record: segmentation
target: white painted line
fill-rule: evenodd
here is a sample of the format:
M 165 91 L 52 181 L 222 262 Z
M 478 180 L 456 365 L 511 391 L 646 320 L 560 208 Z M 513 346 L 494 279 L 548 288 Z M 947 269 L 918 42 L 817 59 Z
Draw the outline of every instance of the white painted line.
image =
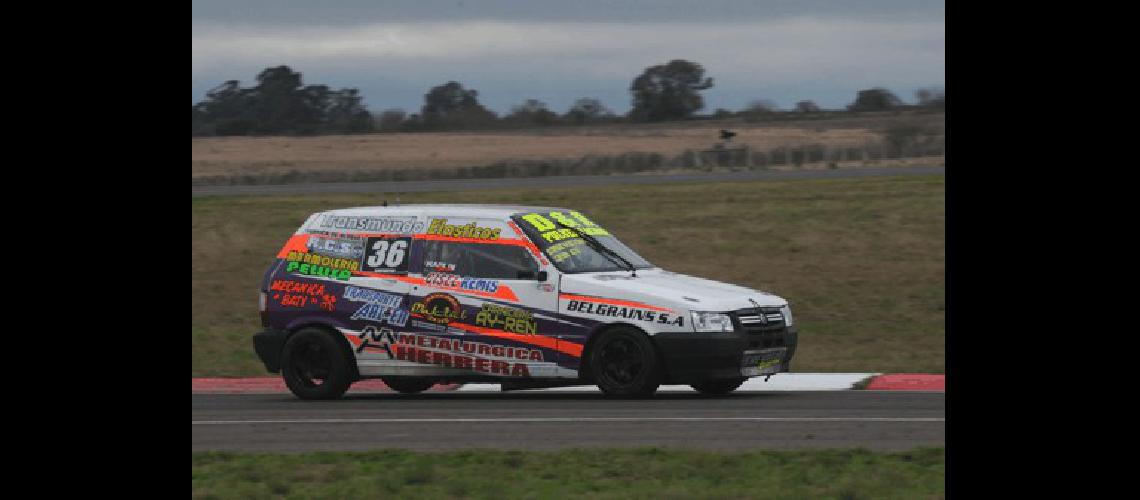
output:
M 512 423 L 619 422 L 680 421 L 745 421 L 768 422 L 945 422 L 945 417 L 552 417 L 546 418 L 536 417 L 534 418 L 402 418 L 380 419 L 293 419 L 271 420 L 218 420 L 192 421 L 192 425 L 235 425 L 258 424 L 329 424 L 346 423 L 350 424 L 365 423 L 490 423 L 505 422 Z

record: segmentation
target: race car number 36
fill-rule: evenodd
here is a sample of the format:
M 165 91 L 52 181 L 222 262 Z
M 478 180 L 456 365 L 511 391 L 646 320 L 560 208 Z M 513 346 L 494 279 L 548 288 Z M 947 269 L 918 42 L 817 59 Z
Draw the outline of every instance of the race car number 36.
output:
M 397 274 L 406 273 L 408 268 L 408 249 L 410 242 L 410 238 L 393 238 L 371 237 L 367 239 L 361 265 L 361 270 L 369 272 Z

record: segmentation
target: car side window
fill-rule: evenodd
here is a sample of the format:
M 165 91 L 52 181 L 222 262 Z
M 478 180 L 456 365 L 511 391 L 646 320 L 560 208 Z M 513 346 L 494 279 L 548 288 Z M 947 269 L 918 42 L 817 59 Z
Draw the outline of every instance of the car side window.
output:
M 500 279 L 520 279 L 520 273 L 537 273 L 539 266 L 524 248 L 520 246 L 440 241 L 428 240 L 423 243 L 424 273 L 439 272 L 448 273 L 466 277 Z

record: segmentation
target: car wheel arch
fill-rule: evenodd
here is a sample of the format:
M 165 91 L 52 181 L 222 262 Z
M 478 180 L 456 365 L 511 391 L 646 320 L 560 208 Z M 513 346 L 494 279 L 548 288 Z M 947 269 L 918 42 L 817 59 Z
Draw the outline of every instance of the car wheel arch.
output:
M 322 330 L 331 337 L 343 348 L 349 359 L 353 360 L 350 367 L 351 372 L 355 380 L 360 380 L 359 367 L 356 362 L 356 354 L 351 344 L 337 328 L 327 323 L 316 321 L 293 324 L 286 330 L 287 334 L 282 345 L 282 349 L 284 349 L 284 345 L 288 343 L 289 338 L 301 330 L 309 328 Z
M 666 376 L 668 376 L 668 368 L 664 363 L 664 359 L 652 335 L 648 333 L 645 329 L 637 325 L 626 322 L 614 322 L 610 323 L 606 323 L 595 326 L 588 334 L 586 343 L 583 348 L 579 369 L 579 378 L 584 381 L 593 383 L 595 381 L 591 372 L 592 368 L 589 363 L 589 357 L 594 346 L 607 330 L 619 327 L 627 327 L 638 331 L 648 339 L 654 350 L 654 354 L 665 369 Z

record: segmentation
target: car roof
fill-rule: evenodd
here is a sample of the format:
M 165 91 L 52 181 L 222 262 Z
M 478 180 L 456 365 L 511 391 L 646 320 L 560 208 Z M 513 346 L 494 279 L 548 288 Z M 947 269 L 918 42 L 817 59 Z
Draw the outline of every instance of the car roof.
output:
M 527 206 L 519 205 L 467 204 L 407 204 L 403 205 L 375 206 L 366 206 L 329 210 L 320 213 L 336 215 L 377 216 L 403 216 L 436 215 L 496 218 L 506 218 L 516 214 L 530 212 L 541 212 L 553 210 L 568 210 L 560 207 Z

